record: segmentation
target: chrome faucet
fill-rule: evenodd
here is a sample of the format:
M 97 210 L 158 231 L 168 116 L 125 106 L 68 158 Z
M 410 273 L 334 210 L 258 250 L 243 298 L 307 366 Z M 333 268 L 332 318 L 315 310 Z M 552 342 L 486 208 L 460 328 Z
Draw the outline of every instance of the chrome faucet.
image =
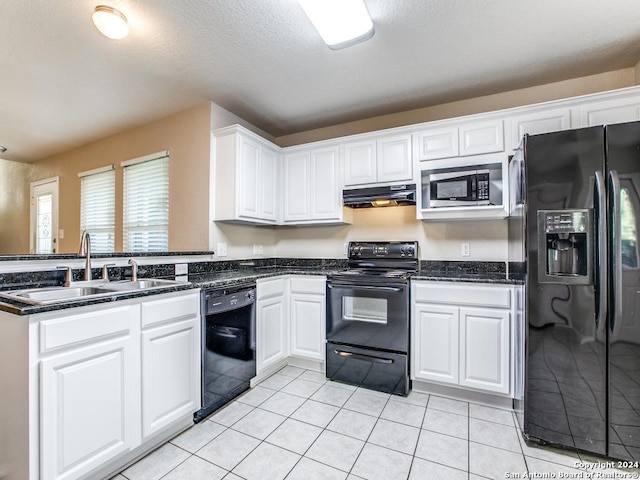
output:
M 130 264 L 132 268 L 131 281 L 137 281 L 137 275 L 138 263 L 132 259 L 129 259 L 128 262 L 129 266 Z
M 86 230 L 82 230 L 81 239 L 79 251 L 78 255 L 85 255 L 86 260 L 85 267 L 84 280 L 88 281 L 92 279 L 91 268 L 91 248 L 90 235 Z

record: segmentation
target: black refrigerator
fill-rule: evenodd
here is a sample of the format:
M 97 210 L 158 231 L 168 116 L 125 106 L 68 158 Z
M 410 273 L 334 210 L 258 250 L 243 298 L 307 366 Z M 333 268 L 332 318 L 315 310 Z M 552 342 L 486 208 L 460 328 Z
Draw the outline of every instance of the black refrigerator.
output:
M 525 300 L 520 391 L 515 402 L 517 415 L 524 437 L 529 443 L 552 444 L 608 456 L 620 460 L 640 461 L 640 253 L 638 249 L 638 233 L 640 229 L 640 121 L 527 136 L 510 164 L 510 194 L 512 213 L 509 223 L 509 265 L 516 265 L 521 261 L 525 282 Z

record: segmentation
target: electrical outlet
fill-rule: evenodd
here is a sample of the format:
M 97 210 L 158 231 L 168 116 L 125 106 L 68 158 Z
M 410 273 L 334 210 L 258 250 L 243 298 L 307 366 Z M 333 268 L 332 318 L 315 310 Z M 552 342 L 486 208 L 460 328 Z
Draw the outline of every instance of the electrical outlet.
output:
M 175 274 L 176 276 L 183 275 L 187 275 L 188 273 L 188 264 L 175 264 Z
M 259 253 L 259 245 L 257 244 L 253 244 L 253 255 L 258 255 Z
M 470 255 L 470 244 L 468 243 L 462 243 L 461 248 L 461 256 L 464 257 L 469 257 Z
M 222 242 L 221 242 L 217 244 L 217 253 L 218 257 L 226 257 L 227 255 L 227 244 Z

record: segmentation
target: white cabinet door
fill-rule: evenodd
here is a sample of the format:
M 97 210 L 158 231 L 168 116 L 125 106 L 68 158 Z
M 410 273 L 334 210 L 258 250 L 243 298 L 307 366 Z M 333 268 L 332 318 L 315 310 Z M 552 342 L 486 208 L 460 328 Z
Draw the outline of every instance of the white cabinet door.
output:
M 259 199 L 260 189 L 260 145 L 256 141 L 239 134 L 238 143 L 239 147 L 238 170 L 238 184 L 236 192 L 238 216 L 252 218 L 260 218 L 260 203 Z
M 604 100 L 584 105 L 579 108 L 580 114 L 580 127 L 586 127 L 628 122 L 640 120 L 640 99 L 634 98 L 623 98 L 625 99 Z
M 459 127 L 459 152 L 460 156 L 484 154 L 504 151 L 504 129 L 502 120 L 492 120 L 484 122 L 467 124 Z
M 377 176 L 376 153 L 377 145 L 375 139 L 355 142 L 345 144 L 342 148 L 344 161 L 344 180 L 345 186 L 353 186 L 377 182 Z
M 414 379 L 421 379 L 453 384 L 458 384 L 459 376 L 458 352 L 459 334 L 459 309 L 455 307 L 417 303 L 414 308 L 413 329 L 413 363 L 412 370 Z
M 269 298 L 264 300 L 258 300 L 257 311 L 257 374 L 259 374 L 267 368 L 288 357 L 288 350 L 287 345 L 288 341 L 287 328 L 288 328 L 284 295 L 273 298 Z
M 317 295 L 292 293 L 290 297 L 291 344 L 291 355 L 317 360 L 324 361 L 325 353 L 324 343 L 325 337 L 325 299 L 324 295 Z
M 41 480 L 62 479 L 68 480 L 78 478 L 140 444 L 140 378 L 139 347 L 136 339 L 128 331 L 126 335 L 96 344 L 91 344 L 43 359 L 40 364 L 40 392 Z
M 564 130 L 571 128 L 571 112 L 570 108 L 564 108 L 560 109 L 548 110 L 515 116 L 511 118 L 511 134 L 510 149 L 515 150 L 521 142 L 525 134 L 539 134 Z
M 277 152 L 265 147 L 261 147 L 260 156 L 260 165 L 259 172 L 260 176 L 258 213 L 260 218 L 274 222 L 278 221 L 278 197 L 277 192 L 278 164 L 279 156 Z
M 460 308 L 460 385 L 504 394 L 508 394 L 510 390 L 510 313 L 504 310 Z
M 198 316 L 181 321 L 162 325 L 142 332 L 142 435 L 144 440 L 175 421 L 198 410 L 200 406 L 200 375 L 199 366 L 200 344 L 200 322 Z
M 309 189 L 308 185 L 310 177 L 309 166 L 309 151 L 299 152 L 300 153 L 289 154 L 284 156 L 284 209 L 283 220 L 285 223 L 289 222 L 304 221 L 309 219 L 311 212 Z
M 416 150 L 416 156 L 419 161 L 432 160 L 446 158 L 457 157 L 459 153 L 458 128 L 453 127 L 444 128 L 429 130 L 415 134 L 414 139 Z
M 411 135 L 407 134 L 403 134 L 380 138 L 377 141 L 377 182 L 411 181 L 413 177 L 412 170 L 412 164 Z
M 341 199 L 342 195 L 339 178 L 339 150 L 338 146 L 321 149 L 316 149 L 311 151 L 310 155 L 311 169 L 310 167 L 311 175 L 309 180 L 312 199 L 311 202 L 311 219 L 316 220 L 338 220 L 342 218 L 342 204 Z M 302 188 L 299 184 L 298 188 Z

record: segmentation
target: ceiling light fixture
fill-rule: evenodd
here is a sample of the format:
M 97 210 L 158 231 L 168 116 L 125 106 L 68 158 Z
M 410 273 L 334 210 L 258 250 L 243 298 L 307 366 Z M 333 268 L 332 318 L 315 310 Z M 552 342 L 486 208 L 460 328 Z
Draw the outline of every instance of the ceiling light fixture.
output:
M 129 29 L 127 19 L 123 13 L 116 9 L 108 6 L 100 5 L 95 8 L 95 10 L 91 17 L 96 27 L 102 34 L 111 39 L 122 39 L 128 35 Z
M 329 48 L 334 49 L 341 49 L 364 41 L 372 37 L 374 33 L 374 26 L 363 0 L 297 0 Z

